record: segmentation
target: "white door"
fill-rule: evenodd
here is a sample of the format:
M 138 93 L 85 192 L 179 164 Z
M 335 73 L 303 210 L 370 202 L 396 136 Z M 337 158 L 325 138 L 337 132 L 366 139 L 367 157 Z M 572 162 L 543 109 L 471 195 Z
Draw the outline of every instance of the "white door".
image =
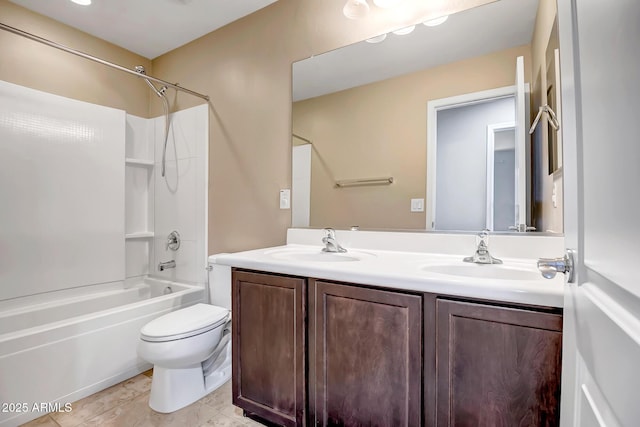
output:
M 503 123 L 487 125 L 487 162 L 486 169 L 487 173 L 486 194 L 486 229 L 494 231 L 509 231 L 514 224 L 514 214 L 517 201 L 516 196 L 517 180 L 514 181 L 514 173 L 516 169 L 516 122 Z
M 427 109 L 428 118 L 427 159 L 426 230 L 458 230 L 475 231 L 486 228 L 487 174 L 486 162 L 478 161 L 487 157 L 487 145 L 476 142 L 485 140 L 488 126 L 506 122 L 514 122 L 516 118 L 515 98 L 517 90 L 515 85 L 428 101 Z M 472 178 L 460 180 L 461 169 Z M 523 90 L 529 90 L 526 84 Z
M 292 149 L 292 174 L 291 205 L 292 227 L 309 227 L 310 223 L 311 177 L 312 151 L 312 145 L 309 143 L 302 145 L 294 145 Z
M 562 426 L 640 426 L 640 276 L 637 272 L 640 264 L 640 135 L 638 128 L 640 105 L 640 2 L 636 0 L 558 0 L 562 86 L 565 198 L 565 230 L 567 247 L 576 250 L 577 281 L 566 286 L 561 421 Z
M 515 195 L 516 205 L 514 223 L 517 226 L 526 226 L 527 222 L 526 213 L 527 199 L 526 201 L 527 188 L 526 151 L 528 146 L 527 142 L 529 136 L 526 127 L 526 115 L 527 111 L 526 106 L 526 92 L 524 72 L 524 57 L 517 57 L 515 82 L 516 86 L 515 100 L 516 116 L 516 136 L 515 153 L 516 157 L 515 180 Z

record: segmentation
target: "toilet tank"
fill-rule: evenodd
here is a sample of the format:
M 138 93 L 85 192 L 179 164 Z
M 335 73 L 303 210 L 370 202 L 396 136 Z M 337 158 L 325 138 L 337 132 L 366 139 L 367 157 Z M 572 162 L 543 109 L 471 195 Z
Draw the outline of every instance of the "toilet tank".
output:
M 218 264 L 216 262 L 216 258 L 222 254 L 208 256 L 208 287 L 209 303 L 218 306 L 231 310 L 231 267 L 229 266 Z

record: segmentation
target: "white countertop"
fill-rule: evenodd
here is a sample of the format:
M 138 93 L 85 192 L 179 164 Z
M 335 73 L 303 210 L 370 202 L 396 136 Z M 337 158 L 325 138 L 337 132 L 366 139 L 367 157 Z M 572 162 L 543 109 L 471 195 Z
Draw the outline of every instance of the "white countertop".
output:
M 465 268 L 475 264 L 463 263 L 461 256 L 453 254 L 439 254 L 419 252 L 388 251 L 369 249 L 348 248 L 346 255 L 360 256 L 361 260 L 348 262 L 315 261 L 311 260 L 289 259 L 285 255 L 289 253 L 320 253 L 322 245 L 311 245 L 289 244 L 288 245 L 220 255 L 215 255 L 215 263 L 240 268 L 276 273 L 376 286 L 393 289 L 433 293 L 445 295 L 476 298 L 552 307 L 563 307 L 564 276 L 560 274 L 551 280 L 544 279 L 537 270 L 536 259 L 499 257 L 505 262 L 499 268 L 526 274 L 527 280 L 502 279 L 460 276 L 429 271 L 430 266 L 446 266 L 441 269 L 446 271 L 448 265 Z M 486 266 L 477 265 L 478 269 Z

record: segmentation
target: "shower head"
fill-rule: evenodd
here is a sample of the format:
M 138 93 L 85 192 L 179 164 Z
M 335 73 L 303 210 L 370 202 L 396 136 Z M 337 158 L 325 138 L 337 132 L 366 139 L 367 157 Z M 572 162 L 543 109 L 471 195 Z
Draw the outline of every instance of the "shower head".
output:
M 156 95 L 162 99 L 165 116 L 165 125 L 164 140 L 162 160 L 162 169 L 161 174 L 163 178 L 165 176 L 166 158 L 167 144 L 170 124 L 169 111 L 170 113 L 169 102 L 165 94 L 167 90 L 167 86 L 163 86 L 158 90 L 147 77 L 141 77 L 147 84 L 156 94 Z M 134 67 L 135 72 L 143 76 L 147 75 L 146 74 L 145 66 L 139 65 Z
M 168 87 L 164 86 L 159 89 L 156 88 L 149 80 L 149 79 L 143 77 L 143 79 L 147 84 L 156 94 L 158 97 L 163 98 L 167 88 Z M 136 66 L 135 66 L 134 70 L 138 73 L 142 75 L 146 75 L 146 71 L 144 66 L 140 65 Z

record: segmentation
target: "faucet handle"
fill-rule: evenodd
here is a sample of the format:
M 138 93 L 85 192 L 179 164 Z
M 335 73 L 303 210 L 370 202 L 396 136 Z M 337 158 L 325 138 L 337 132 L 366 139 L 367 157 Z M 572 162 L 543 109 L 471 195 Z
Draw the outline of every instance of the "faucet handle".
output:
M 489 229 L 485 229 L 476 235 L 477 248 L 474 255 L 463 259 L 464 262 L 470 262 L 480 264 L 502 264 L 502 260 L 498 259 L 494 257 L 489 253 L 487 241 L 489 236 Z
M 333 228 L 326 228 L 323 230 L 327 233 L 325 237 L 322 238 L 322 242 L 326 245 L 322 250 L 324 252 L 334 252 L 343 253 L 348 251 L 342 247 L 336 240 L 335 231 Z
M 325 227 L 323 231 L 326 233 L 326 237 L 335 239 L 335 231 L 333 228 L 327 227 L 326 229 Z
M 175 230 L 174 229 L 167 237 L 165 250 L 167 250 L 171 249 L 172 251 L 176 251 L 179 249 L 181 241 L 180 242 L 180 237 L 179 233 Z
M 536 231 L 536 227 L 525 225 L 527 224 L 516 224 L 518 225 L 509 226 L 508 229 L 514 231 L 521 232 Z
M 476 243 L 478 247 L 485 247 L 488 245 L 489 229 L 484 229 L 478 233 L 476 237 Z

